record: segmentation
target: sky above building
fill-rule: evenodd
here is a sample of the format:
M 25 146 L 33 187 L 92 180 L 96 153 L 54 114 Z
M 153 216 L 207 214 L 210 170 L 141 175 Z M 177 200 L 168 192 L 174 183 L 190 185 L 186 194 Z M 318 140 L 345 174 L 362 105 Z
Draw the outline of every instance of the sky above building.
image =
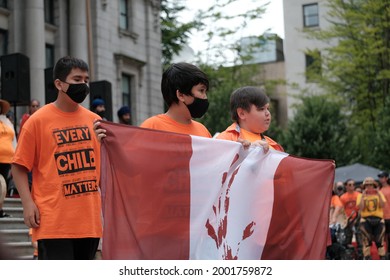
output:
M 265 13 L 261 15 L 261 18 L 251 21 L 250 24 L 237 34 L 235 40 L 242 38 L 240 37 L 254 36 L 258 36 L 267 31 L 271 33 L 276 33 L 279 37 L 284 38 L 283 6 L 283 0 L 240 0 L 234 5 L 229 5 L 229 8 L 222 11 L 223 13 L 231 15 L 244 12 L 248 10 L 252 7 L 257 7 L 269 3 L 266 7 Z M 182 13 L 182 20 L 186 21 L 186 19 L 191 20 L 199 9 L 205 10 L 215 4 L 216 0 L 186 0 L 186 4 L 187 10 Z M 205 41 L 206 35 L 209 29 L 207 29 L 203 32 L 195 32 L 191 35 L 189 44 L 196 53 L 206 49 L 209 44 Z M 231 21 L 218 23 L 219 22 L 205 23 L 214 28 L 219 24 L 235 26 L 238 23 L 232 20 Z

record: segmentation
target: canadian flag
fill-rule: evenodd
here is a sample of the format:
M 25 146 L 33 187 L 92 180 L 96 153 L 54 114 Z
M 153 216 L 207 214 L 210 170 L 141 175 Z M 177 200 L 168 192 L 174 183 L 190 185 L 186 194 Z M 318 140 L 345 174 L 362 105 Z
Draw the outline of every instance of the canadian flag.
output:
M 242 259 L 325 259 L 328 231 L 328 216 L 334 172 L 334 162 L 330 160 L 313 160 L 294 157 L 277 151 L 270 151 L 265 154 L 261 148 L 243 149 L 239 143 L 127 126 L 102 121 L 102 127 L 108 131 L 102 143 L 102 170 L 101 179 L 104 226 L 102 255 L 104 259 Z

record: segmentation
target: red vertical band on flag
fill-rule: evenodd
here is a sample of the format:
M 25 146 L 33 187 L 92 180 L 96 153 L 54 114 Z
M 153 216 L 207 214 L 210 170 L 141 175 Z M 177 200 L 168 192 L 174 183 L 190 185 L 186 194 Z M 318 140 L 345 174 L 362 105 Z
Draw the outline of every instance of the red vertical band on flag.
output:
M 190 136 L 130 127 L 102 122 L 102 127 L 107 129 L 107 135 L 102 144 L 102 166 L 109 169 L 102 172 L 103 202 L 104 206 L 103 213 L 104 217 L 108 217 L 104 222 L 103 247 L 103 259 L 189 259 L 189 253 L 190 188 L 189 164 L 192 153 Z
M 282 160 L 276 171 L 274 181 L 274 203 L 272 216 L 270 226 L 262 256 L 262 259 L 284 259 L 288 260 L 295 259 L 306 259 L 310 260 L 317 259 L 324 259 L 326 253 L 327 235 L 329 231 L 328 221 L 331 193 L 334 177 L 334 163 L 329 160 L 310 160 L 289 156 Z

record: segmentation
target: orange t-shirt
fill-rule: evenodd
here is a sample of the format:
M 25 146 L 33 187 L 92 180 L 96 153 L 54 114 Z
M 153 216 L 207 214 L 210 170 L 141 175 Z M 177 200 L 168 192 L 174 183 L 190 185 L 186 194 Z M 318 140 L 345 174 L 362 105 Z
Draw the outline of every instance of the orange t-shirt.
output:
M 262 138 L 260 134 L 256 134 L 246 130 L 238 126 L 237 123 L 234 123 L 228 127 L 224 132 L 220 133 L 217 137 L 217 139 L 222 139 L 226 140 L 237 141 L 238 139 L 239 138 L 247 140 L 251 142 L 254 142 L 258 140 L 262 140 Z M 283 147 L 275 141 L 269 137 L 265 136 L 264 137 L 271 149 L 277 150 L 280 151 L 284 151 Z
M 33 229 L 34 239 L 78 238 L 97 238 L 102 236 L 101 200 L 99 187 L 100 165 L 100 145 L 93 130 L 93 121 L 101 117 L 80 106 L 76 112 L 68 113 L 60 110 L 52 103 L 43 107 L 31 116 L 24 126 L 19 138 L 19 142 L 12 162 L 25 167 L 33 172 L 32 197 L 40 212 L 40 226 Z
M 338 207 L 336 206 L 342 207 L 343 205 L 339 197 L 340 196 L 334 195 L 333 195 L 331 199 L 331 208 L 333 208 Z
M 212 137 L 210 133 L 204 125 L 196 121 L 192 120 L 190 124 L 184 124 L 177 122 L 165 114 L 160 114 L 147 119 L 143 122 L 140 127 L 153 129 L 184 134 L 187 134 L 196 136 L 200 136 L 210 138 Z
M 3 115 L 0 119 L 0 163 L 3 163 L 10 164 L 15 151 L 14 146 L 14 142 L 15 134 L 14 130 L 10 121 L 6 119 L 5 115 Z
M 390 219 L 390 186 L 386 186 L 381 188 L 381 191 L 385 198 L 387 202 L 385 204 L 383 208 L 383 218 L 386 219 Z
M 359 208 L 356 203 L 359 192 L 354 191 L 353 193 L 349 193 L 347 192 L 340 196 L 340 201 L 342 202 L 344 209 L 345 213 L 347 216 L 348 217 L 354 218 L 357 214 L 359 210 Z M 354 211 L 355 211 L 353 215 L 354 216 L 351 216 L 353 212 Z

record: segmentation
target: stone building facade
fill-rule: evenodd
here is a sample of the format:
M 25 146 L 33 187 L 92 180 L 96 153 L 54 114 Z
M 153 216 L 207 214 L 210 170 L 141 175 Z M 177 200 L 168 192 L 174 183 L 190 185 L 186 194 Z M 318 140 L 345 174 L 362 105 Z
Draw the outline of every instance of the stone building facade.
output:
M 318 50 L 320 53 L 330 42 L 326 43 L 310 38 L 303 32 L 305 29 L 312 30 L 327 29 L 330 23 L 325 19 L 329 9 L 327 5 L 328 0 L 283 0 L 284 18 L 285 37 L 284 42 L 285 70 L 287 86 L 288 119 L 291 119 L 294 115 L 293 104 L 298 102 L 294 96 L 300 94 L 303 89 L 313 93 L 321 93 L 321 90 L 315 82 L 308 79 L 306 75 L 306 70 L 313 62 L 312 56 L 308 55 L 308 51 Z
M 0 58 L 9 54 L 20 53 L 29 58 L 30 81 L 30 97 L 37 99 L 44 105 L 48 99 L 48 86 L 48 74 L 58 58 L 69 55 L 81 58 L 89 63 L 91 83 L 98 85 L 102 82 L 104 88 L 98 88 L 102 94 L 103 99 L 111 97 L 108 104 L 112 103 L 111 112 L 113 121 L 117 121 L 116 111 L 123 105 L 130 105 L 133 125 L 138 125 L 145 119 L 155 114 L 163 112 L 163 101 L 160 89 L 160 84 L 162 72 L 161 57 L 161 33 L 159 17 L 160 9 L 160 1 L 156 0 L 2 0 L 0 4 Z M 27 110 L 26 106 L 16 106 L 18 117 Z M 91 100 L 87 100 L 82 104 L 88 108 Z

